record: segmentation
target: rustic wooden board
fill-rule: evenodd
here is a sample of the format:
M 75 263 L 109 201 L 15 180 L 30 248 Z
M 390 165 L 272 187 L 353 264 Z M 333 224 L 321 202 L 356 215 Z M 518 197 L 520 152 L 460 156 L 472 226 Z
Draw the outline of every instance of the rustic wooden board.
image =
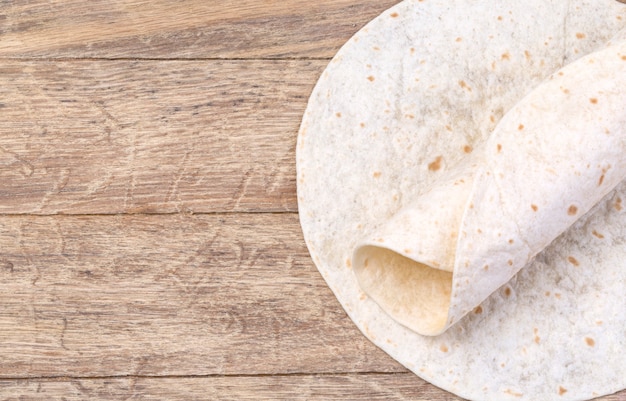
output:
M 114 0 L 85 2 L 76 0 L 32 0 L 0 4 L 0 399 L 17 400 L 149 399 L 208 400 L 461 400 L 415 377 L 364 338 L 347 317 L 311 262 L 299 228 L 296 203 L 294 150 L 297 130 L 308 96 L 327 61 L 355 31 L 398 0 L 252 1 L 164 1 Z M 626 391 L 600 400 L 626 401 Z
M 295 178 L 295 143 L 300 120 L 310 92 L 327 61 L 219 61 L 103 61 L 61 62 L 1 62 L 0 70 L 0 214 L 111 213 L 150 213 L 248 211 L 261 212 L 296 211 Z
M 406 370 L 364 338 L 347 317 L 312 264 L 302 238 L 296 214 L 236 214 L 227 215 L 7 216 L 0 218 L 0 357 L 0 378 L 70 376 L 260 374 L 347 372 L 397 372 Z
M 45 380 L 38 379 L 22 380 L 0 380 L 0 397 L 9 400 L 47 401 L 52 400 L 146 400 L 162 399 L 174 401 L 217 400 L 295 400 L 388 401 L 463 401 L 461 398 L 441 390 L 427 383 L 410 373 L 397 373 L 387 374 L 373 373 L 372 374 L 253 376 L 207 377 L 167 377 L 157 378 L 143 377 L 80 379 L 72 378 Z M 626 392 L 597 398 L 596 401 L 626 401 Z
M 399 0 L 324 0 L 312 2 L 304 0 L 274 1 L 243 0 L 227 1 L 186 0 L 173 2 L 165 0 L 144 1 L 134 0 L 114 0 L 85 2 L 81 0 L 35 0 L 26 2 L 2 2 L 0 10 L 0 58 L 14 57 L 63 58 L 285 58 L 301 57 L 330 58 L 346 40 L 366 23 Z
M 321 400 L 362 401 L 379 400 L 389 401 L 420 400 L 461 401 L 461 399 L 438 389 L 409 373 L 398 373 L 394 374 L 363 374 L 247 377 L 141 378 L 66 379 L 61 381 L 33 380 L 0 380 L 0 397 L 11 400 L 67 400 L 148 400 L 160 399 L 176 401 L 209 400 Z M 602 401 L 618 401 L 618 398 L 606 398 Z

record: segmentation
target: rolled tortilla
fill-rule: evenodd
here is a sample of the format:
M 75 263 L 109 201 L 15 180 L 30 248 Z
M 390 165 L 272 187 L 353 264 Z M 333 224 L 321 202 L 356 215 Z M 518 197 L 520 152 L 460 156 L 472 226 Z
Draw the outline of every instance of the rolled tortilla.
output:
M 365 240 L 357 244 L 353 260 L 355 273 L 362 288 L 395 320 L 423 335 L 438 335 L 455 323 L 506 282 L 547 246 L 626 178 L 626 39 L 619 38 L 606 48 L 588 55 L 558 71 L 523 99 L 504 116 L 487 142 L 476 152 L 453 168 L 430 189 L 400 211 Z
M 498 165 L 510 174 L 507 162 L 528 170 L 533 167 L 515 159 L 530 144 L 502 143 L 501 160 L 494 152 L 490 137 L 525 97 L 563 67 L 601 49 L 626 26 L 626 6 L 614 0 L 529 0 L 522 2 L 488 0 L 405 0 L 372 21 L 344 45 L 321 75 L 309 101 L 298 136 L 296 155 L 299 217 L 312 260 L 350 318 L 367 338 L 421 378 L 469 400 L 587 400 L 626 388 L 626 299 L 623 292 L 626 287 L 626 207 L 626 182 L 621 183 L 586 214 L 584 205 L 578 204 L 577 221 L 528 262 L 530 263 L 451 327 L 448 314 L 459 317 L 514 270 L 507 262 L 520 263 L 534 253 L 530 246 L 525 254 L 521 237 L 545 241 L 542 232 L 552 236 L 570 222 L 567 212 L 556 228 L 529 224 L 525 231 L 508 224 L 512 217 L 503 212 L 519 213 L 517 223 L 529 218 L 546 221 L 552 210 L 564 211 L 553 200 L 522 194 L 520 200 L 509 195 L 521 189 L 509 186 L 505 197 L 512 202 L 496 219 L 488 202 L 489 190 L 509 181 L 487 183 Z M 365 244 L 380 249 L 391 244 L 399 230 L 410 243 L 397 242 L 388 255 L 393 258 L 408 249 L 429 267 L 422 270 L 429 281 L 443 285 L 423 286 L 421 292 L 446 302 L 463 299 L 463 305 L 450 307 L 426 329 L 435 332 L 443 324 L 449 328 L 437 336 L 423 336 L 384 311 L 356 280 L 354 250 Z M 480 244 L 491 244 L 491 260 L 471 270 L 454 271 L 455 262 L 462 266 L 459 253 L 478 263 L 485 251 L 473 242 L 481 228 L 482 235 L 512 234 L 503 242 L 481 240 Z M 599 93 L 595 104 L 581 96 L 582 111 L 564 104 L 573 127 L 586 107 L 604 107 Z M 410 292 L 396 304 L 424 309 Z M 531 121 L 523 123 L 525 136 L 534 129 Z M 400 275 L 384 275 L 379 280 L 405 279 Z M 407 225 L 405 214 L 423 219 Z M 500 225 L 499 230 L 485 223 L 483 216 Z M 581 87 L 577 84 L 568 88 L 573 97 Z M 598 174 L 596 165 L 580 174 Z M 462 239 L 469 225 L 477 231 Z M 423 236 L 423 227 L 440 227 Z M 469 279 L 462 292 L 454 286 Z M 563 101 L 546 98 L 551 107 Z M 595 186 L 602 177 L 590 175 Z M 519 128 L 519 121 L 512 121 L 513 132 Z M 569 212 L 570 199 L 562 199 Z M 613 164 L 607 175 L 618 171 Z M 500 256 L 496 244 L 505 248 Z

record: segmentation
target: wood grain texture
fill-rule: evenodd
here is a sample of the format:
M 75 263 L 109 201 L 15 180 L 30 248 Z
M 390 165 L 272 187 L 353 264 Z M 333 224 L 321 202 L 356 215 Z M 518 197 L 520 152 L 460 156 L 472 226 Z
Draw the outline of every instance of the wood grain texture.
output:
M 2 62 L 0 69 L 0 214 L 51 214 L 217 212 L 249 211 L 260 212 L 296 211 L 295 178 L 295 144 L 299 122 L 314 84 L 327 61 L 86 61 L 82 62 Z
M 147 378 L 66 379 L 61 381 L 24 380 L 0 380 L 0 397 L 5 400 L 27 400 L 31 401 L 56 400 L 148 400 L 161 399 L 174 401 L 215 400 L 303 400 L 384 401 L 461 401 L 462 399 L 438 389 L 409 373 L 395 374 L 365 374 L 246 377 Z M 618 401 L 618 398 L 606 398 L 601 401 Z
M 25 2 L 0 2 L 0 58 L 22 58 L 26 57 L 49 58 L 215 58 L 284 58 L 289 57 L 330 58 L 346 40 L 365 24 L 386 9 L 395 4 L 399 0 L 324 0 L 313 2 L 304 0 L 274 1 L 243 0 L 227 1 L 184 0 L 175 2 L 158 0 L 148 2 L 137 0 L 114 0 L 85 2 L 80 0 L 34 0 Z
M 354 32 L 398 0 L 176 1 L 111 0 L 99 1 L 55 0 L 0 1 L 0 400 L 407 400 L 458 401 L 462 400 L 417 378 L 364 338 L 350 321 L 310 261 L 297 219 L 294 152 L 297 129 L 309 95 L 327 61 Z M 599 400 L 626 401 L 626 391 Z
M 220 375 L 346 372 L 397 372 L 406 370 L 364 338 L 344 313 L 311 262 L 300 232 L 298 216 L 294 214 L 236 214 L 223 215 L 20 216 L 2 217 L 0 221 L 0 357 L 0 378 L 75 376 L 79 377 L 131 375 Z
M 163 377 L 159 378 L 141 377 L 84 379 L 85 378 L 68 378 L 48 380 L 35 379 L 27 380 L 0 380 L 0 396 L 4 400 L 29 401 L 118 400 L 150 400 L 161 399 L 173 401 L 218 400 L 249 400 L 253 401 L 272 400 L 292 400 L 391 401 L 463 401 L 463 399 L 428 384 L 411 373 L 398 373 L 388 374 L 373 373 L 367 374 L 276 376 L 198 377 Z M 594 401 L 626 401 L 626 393 L 598 397 Z

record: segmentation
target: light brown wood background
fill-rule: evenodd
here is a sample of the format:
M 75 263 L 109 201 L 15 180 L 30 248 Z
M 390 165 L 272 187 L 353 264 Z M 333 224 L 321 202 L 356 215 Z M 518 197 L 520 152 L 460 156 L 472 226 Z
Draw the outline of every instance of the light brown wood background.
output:
M 397 0 L 240 1 L 34 0 L 0 2 L 0 400 L 275 400 L 460 400 L 416 377 L 366 340 L 348 319 L 311 262 L 298 223 L 295 180 L 295 142 L 300 119 L 313 86 L 332 55 L 357 30 Z M 601 400 L 626 400 L 625 392 Z

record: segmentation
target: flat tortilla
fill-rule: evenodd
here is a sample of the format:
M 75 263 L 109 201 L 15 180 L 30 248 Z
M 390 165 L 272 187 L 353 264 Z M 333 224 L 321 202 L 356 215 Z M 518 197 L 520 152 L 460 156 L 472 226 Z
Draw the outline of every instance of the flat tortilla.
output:
M 486 279 L 469 274 L 473 295 L 461 294 L 463 301 L 451 322 L 447 311 L 431 325 L 410 329 L 413 318 L 403 321 L 397 311 L 385 309 L 384 301 L 365 295 L 352 268 L 363 264 L 351 256 L 358 246 L 379 251 L 381 260 L 401 254 L 410 247 L 393 248 L 393 221 L 408 221 L 400 215 L 429 196 L 429 203 L 452 205 L 426 215 L 439 216 L 429 223 L 461 220 L 488 235 L 504 234 L 501 222 L 524 221 L 528 218 L 549 219 L 557 208 L 561 189 L 541 184 L 511 188 L 507 199 L 523 202 L 523 212 L 513 202 L 505 217 L 486 227 L 483 217 L 495 209 L 473 189 L 486 171 L 503 172 L 478 156 L 499 143 L 489 142 L 504 116 L 515 115 L 516 105 L 540 86 L 551 74 L 591 53 L 602 51 L 608 41 L 626 25 L 626 8 L 614 0 L 510 2 L 418 0 L 399 3 L 364 28 L 342 48 L 321 77 L 311 97 L 298 138 L 297 160 L 300 218 L 307 243 L 318 268 L 353 321 L 376 344 L 424 379 L 466 398 L 481 400 L 527 399 L 560 400 L 587 399 L 626 388 L 624 352 L 626 348 L 626 273 L 625 264 L 626 214 L 622 206 L 626 188 L 616 174 L 605 192 L 584 193 L 566 205 L 563 221 L 549 227 L 529 223 L 529 232 L 514 227 L 513 243 L 522 244 L 530 238 L 541 238 L 524 252 L 492 252 L 495 267 L 504 265 L 506 272 L 493 281 L 493 268 L 487 269 Z M 439 259 L 424 260 L 424 275 L 440 275 L 435 281 L 449 284 L 426 288 L 439 305 L 449 299 L 455 288 L 451 278 L 456 262 L 455 241 L 441 241 L 449 230 L 434 231 L 421 246 Z M 370 281 L 391 289 L 411 279 L 418 286 L 424 279 L 384 273 L 372 276 Z M 390 302 L 401 309 L 422 310 L 409 292 L 407 298 Z M 546 127 L 544 116 L 522 123 L 526 132 Z M 533 197 L 543 190 L 558 194 L 550 204 Z M 594 159 L 593 175 L 606 168 L 602 153 Z M 516 152 L 509 152 L 502 162 L 524 167 L 524 160 L 515 160 Z M 525 197 L 514 196 L 530 186 L 540 190 Z M 455 189 L 453 183 L 469 177 L 469 184 Z M 588 106 L 603 106 L 598 95 L 595 104 L 587 97 Z M 486 251 L 467 240 L 470 250 Z M 475 203 L 476 216 L 468 212 L 469 203 Z M 600 176 L 590 175 L 596 185 Z M 404 232 L 399 239 L 413 238 Z M 577 212 L 568 214 L 573 204 Z

